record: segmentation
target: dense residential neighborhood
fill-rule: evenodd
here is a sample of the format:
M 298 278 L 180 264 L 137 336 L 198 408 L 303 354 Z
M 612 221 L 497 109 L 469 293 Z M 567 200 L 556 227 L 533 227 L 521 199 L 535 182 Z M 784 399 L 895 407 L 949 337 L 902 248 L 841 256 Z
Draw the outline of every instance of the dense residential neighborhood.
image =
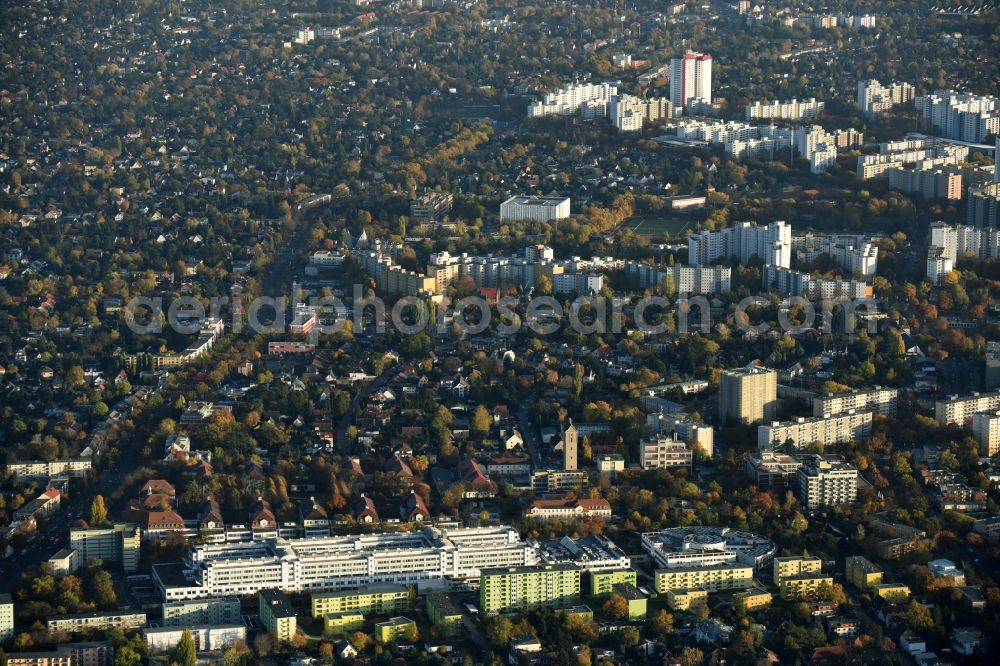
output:
M 748 0 L 544 2 L 524 0 L 8 1 L 0 18 L 0 666 L 421 664 L 993 664 L 1000 618 L 1000 13 L 991 3 Z

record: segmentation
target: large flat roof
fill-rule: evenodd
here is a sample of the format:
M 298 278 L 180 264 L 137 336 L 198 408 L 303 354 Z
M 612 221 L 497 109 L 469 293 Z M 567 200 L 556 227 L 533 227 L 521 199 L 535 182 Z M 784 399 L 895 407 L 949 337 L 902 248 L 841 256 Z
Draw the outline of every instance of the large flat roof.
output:
M 516 196 L 510 198 L 503 203 L 512 203 L 520 205 L 558 206 L 564 202 L 569 201 L 569 197 L 549 196 Z
M 273 589 L 260 590 L 259 596 L 275 618 L 293 617 L 297 615 L 287 596 L 279 590 Z
M 312 598 L 326 599 L 341 598 L 346 598 L 360 595 L 385 593 L 387 592 L 408 593 L 409 589 L 406 586 L 387 584 L 381 585 L 368 585 L 363 588 L 354 590 L 346 590 L 326 592 L 317 592 L 312 594 Z
M 578 567 L 572 564 L 566 563 L 559 563 L 557 564 L 529 565 L 524 566 L 504 567 L 486 568 L 481 570 L 481 575 L 527 574 L 550 571 L 558 572 L 571 571 L 579 571 Z
M 535 542 L 542 560 L 551 563 L 564 562 L 568 561 L 584 565 L 591 562 L 597 562 L 627 557 L 623 551 L 615 544 L 606 538 L 597 536 L 585 536 L 576 538 L 566 537 Z
M 161 583 L 164 588 L 173 588 L 198 587 L 195 583 L 187 579 L 185 575 L 186 568 L 182 562 L 173 562 L 169 563 L 158 563 L 153 565 L 153 571 L 157 580 Z

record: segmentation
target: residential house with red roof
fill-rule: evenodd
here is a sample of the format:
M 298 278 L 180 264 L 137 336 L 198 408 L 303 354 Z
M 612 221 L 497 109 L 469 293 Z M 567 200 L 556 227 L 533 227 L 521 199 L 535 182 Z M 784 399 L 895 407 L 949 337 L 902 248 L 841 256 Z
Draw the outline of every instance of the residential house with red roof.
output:
M 602 518 L 610 518 L 612 514 L 610 503 L 604 499 L 553 499 L 549 500 L 535 500 L 524 513 L 526 517 L 544 520 L 568 520 L 597 517 Z
M 374 503 L 371 499 L 362 493 L 354 503 L 353 512 L 354 519 L 359 523 L 370 524 L 375 524 L 380 522 L 380 518 Z
M 496 486 L 490 481 L 481 465 L 474 459 L 462 460 L 458 465 L 458 475 L 461 482 L 465 488 L 465 498 L 486 498 L 495 496 Z
M 326 509 L 311 496 L 310 500 L 303 502 L 299 504 L 299 513 L 300 521 L 303 527 L 305 537 L 321 537 L 330 535 L 330 521 Z
M 422 522 L 430 519 L 430 513 L 420 495 L 411 490 L 411 491 L 404 499 L 400 507 L 400 516 L 402 520 L 409 522 Z
M 259 496 L 257 501 L 251 508 L 249 514 L 249 519 L 250 527 L 255 537 L 277 536 L 278 521 L 269 502 Z

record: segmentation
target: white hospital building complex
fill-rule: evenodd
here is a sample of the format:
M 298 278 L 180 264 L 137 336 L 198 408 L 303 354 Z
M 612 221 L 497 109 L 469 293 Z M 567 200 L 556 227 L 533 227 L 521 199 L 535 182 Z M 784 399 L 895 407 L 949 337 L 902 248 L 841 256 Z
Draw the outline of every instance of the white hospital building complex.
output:
M 154 564 L 153 577 L 161 596 L 167 601 L 253 594 L 266 589 L 278 589 L 289 592 L 337 591 L 362 588 L 380 584 L 415 585 L 422 589 L 462 589 L 476 585 L 482 568 L 524 566 L 538 564 L 538 552 L 510 527 L 440 529 L 431 526 L 412 533 L 393 533 L 300 539 L 271 539 L 247 542 L 194 545 L 182 563 Z

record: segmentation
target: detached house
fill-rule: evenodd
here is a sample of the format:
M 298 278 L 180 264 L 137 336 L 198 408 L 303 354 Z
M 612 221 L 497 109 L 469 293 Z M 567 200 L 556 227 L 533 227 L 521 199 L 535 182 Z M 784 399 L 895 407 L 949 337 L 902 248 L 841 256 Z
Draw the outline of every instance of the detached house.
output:
M 465 488 L 465 498 L 486 498 L 495 496 L 495 488 L 486 475 L 481 465 L 474 459 L 470 459 L 461 461 L 458 466 L 458 475 Z
M 353 508 L 353 516 L 358 523 L 369 524 L 375 524 L 381 522 L 378 513 L 373 501 L 362 493 L 357 499 Z
M 314 537 L 329 536 L 330 532 L 330 523 L 327 512 L 323 506 L 316 502 L 315 498 L 310 498 L 310 501 L 302 502 L 299 506 L 299 516 L 304 529 L 304 537 Z
M 224 530 L 225 527 L 219 503 L 210 497 L 202 506 L 198 526 L 200 531 L 211 531 Z
M 249 517 L 250 526 L 255 538 L 260 538 L 277 537 L 278 522 L 271 506 L 269 502 L 260 497 L 250 510 Z
M 403 521 L 412 522 L 422 522 L 430 519 L 430 513 L 421 497 L 411 490 L 410 494 L 405 497 L 400 507 L 400 516 Z

